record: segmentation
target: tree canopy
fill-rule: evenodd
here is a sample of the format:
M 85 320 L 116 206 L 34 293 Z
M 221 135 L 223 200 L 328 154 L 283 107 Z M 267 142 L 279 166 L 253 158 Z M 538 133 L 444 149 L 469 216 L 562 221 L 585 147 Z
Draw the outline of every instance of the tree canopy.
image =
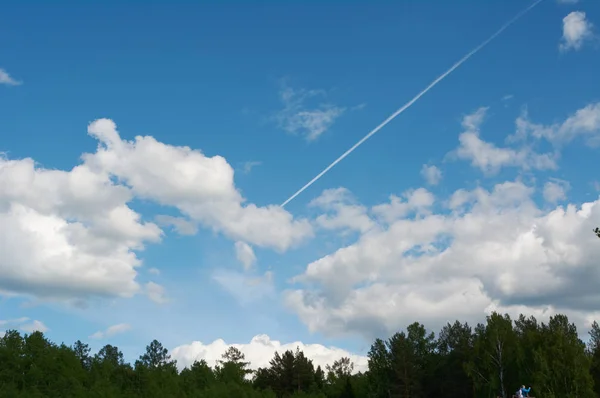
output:
M 268 367 L 252 370 L 242 351 L 233 347 L 228 348 L 213 368 L 201 359 L 180 371 L 166 349 L 158 340 L 153 340 L 132 366 L 124 361 L 122 352 L 114 345 L 106 345 L 93 355 L 87 344 L 77 341 L 71 346 L 51 342 L 40 332 L 22 335 L 16 330 L 8 330 L 0 340 L 0 397 L 225 397 L 251 397 L 391 398 L 426 398 L 430 397 L 459 398 L 511 397 L 522 383 L 532 387 L 531 396 L 557 398 L 569 395 L 581 398 L 600 397 L 600 326 L 594 321 L 587 345 L 580 339 L 576 327 L 563 315 L 552 316 L 547 324 L 523 315 L 513 320 L 507 315 L 492 313 L 485 322 L 473 326 L 458 321 L 446 324 L 436 336 L 417 321 L 385 340 L 375 339 L 368 353 L 368 370 L 356 373 L 352 361 L 345 357 L 326 365 L 324 369 L 317 365 L 300 350 L 276 352 Z

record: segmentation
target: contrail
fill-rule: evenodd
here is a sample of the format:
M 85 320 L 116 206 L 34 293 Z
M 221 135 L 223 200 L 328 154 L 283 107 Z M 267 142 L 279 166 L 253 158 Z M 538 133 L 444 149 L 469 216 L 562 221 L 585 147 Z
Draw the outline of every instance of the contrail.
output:
M 412 105 L 425 94 L 447 76 L 460 66 L 472 56 L 478 52 L 484 47 L 525 14 L 537 5 L 544 0 L 538 0 L 523 10 L 506 23 L 495 33 L 471 51 L 435 80 L 408 102 L 396 111 L 339 157 L 309 182 L 300 189 L 280 205 L 283 207 L 319 179 L 332 168 L 373 135 Z

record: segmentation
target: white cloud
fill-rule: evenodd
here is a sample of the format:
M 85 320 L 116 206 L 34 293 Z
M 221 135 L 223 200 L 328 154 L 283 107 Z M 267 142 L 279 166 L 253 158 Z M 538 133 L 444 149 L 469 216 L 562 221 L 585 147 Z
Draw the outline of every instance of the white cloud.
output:
M 544 139 L 559 149 L 564 145 L 569 143 L 581 137 L 588 146 L 594 147 L 600 144 L 600 102 L 591 103 L 573 113 L 563 123 L 556 123 L 546 126 L 540 124 L 536 124 L 530 121 L 526 111 L 516 120 L 516 133 L 508 137 L 508 142 L 515 142 L 524 141 L 530 138 L 537 140 Z
M 88 337 L 91 339 L 104 339 L 112 337 L 118 334 L 121 334 L 131 329 L 130 325 L 126 323 L 117 324 L 109 327 L 103 331 L 98 331 Z
M 238 272 L 222 269 L 218 269 L 213 274 L 212 278 L 226 291 L 237 299 L 240 304 L 244 305 L 248 305 L 267 298 L 273 298 L 276 296 L 273 284 L 273 273 L 270 271 L 265 272 L 263 276 L 252 276 Z
M 429 214 L 429 208 L 434 204 L 435 200 L 434 195 L 424 188 L 419 188 L 415 190 L 408 190 L 400 197 L 393 195 L 390 196 L 390 202 L 377 205 L 372 208 L 372 211 L 381 222 L 389 224 L 414 212 L 416 215 Z
M 167 297 L 165 288 L 163 286 L 151 281 L 145 284 L 145 292 L 149 299 L 154 302 L 158 304 L 164 304 L 170 301 Z
M 579 11 L 574 11 L 563 18 L 563 35 L 559 44 L 559 48 L 561 51 L 578 50 L 583 46 L 584 41 L 592 37 L 593 24 L 587 20 L 585 12 Z
M 261 247 L 269 247 L 282 251 L 313 235 L 310 223 L 306 220 L 294 220 L 292 215 L 279 206 L 275 205 L 260 207 L 253 204 L 242 205 L 245 200 L 235 186 L 233 169 L 222 156 L 207 157 L 202 152 L 186 147 L 176 147 L 161 143 L 149 136 L 137 136 L 134 141 L 122 141 L 113 122 L 107 119 L 101 119 L 92 123 L 87 131 L 99 140 L 100 144 L 95 154 L 83 156 L 86 162 L 117 177 L 129 185 L 138 197 L 153 200 L 161 204 L 176 207 L 185 215 L 209 228 L 222 233 L 234 240 L 242 240 Z
M 567 181 L 556 179 L 554 179 L 545 183 L 543 190 L 543 195 L 545 200 L 550 203 L 555 204 L 560 201 L 567 200 L 566 192 L 570 189 L 570 185 Z
M 429 165 L 424 164 L 421 170 L 421 174 L 426 181 L 430 185 L 437 185 L 441 181 L 442 177 L 442 173 L 440 169 L 434 165 L 429 166 Z
M 9 75 L 4 69 L 0 69 L 0 84 L 16 86 L 16 85 L 20 85 L 23 83 L 21 82 L 16 80 Z
M 482 140 L 480 136 L 480 129 L 488 108 L 481 108 L 472 114 L 465 116 L 462 124 L 465 130 L 459 136 L 460 146 L 448 156 L 470 161 L 471 165 L 478 168 L 488 175 L 495 175 L 502 167 L 517 167 L 527 170 L 548 170 L 557 169 L 557 161 L 563 146 L 580 138 L 590 147 L 600 147 L 600 102 L 589 104 L 570 115 L 561 123 L 556 123 L 549 125 L 536 124 L 530 120 L 525 110 L 515 121 L 516 131 L 505 139 L 508 144 L 519 145 L 515 148 L 507 147 L 499 147 L 494 144 Z M 540 140 L 545 140 L 553 146 L 553 152 L 543 153 L 538 153 L 533 149 Z
M 32 159 L 8 160 L 0 158 L 0 253 L 0 289 L 17 293 L 31 293 L 40 297 L 65 299 L 73 297 L 102 296 L 118 296 L 129 297 L 137 292 L 139 287 L 135 281 L 136 269 L 141 263 L 133 251 L 142 249 L 147 241 L 155 242 L 160 240 L 161 230 L 154 224 L 141 222 L 140 216 L 125 205 L 131 198 L 130 191 L 126 187 L 113 184 L 106 173 L 95 171 L 85 164 L 76 167 L 69 171 L 49 170 L 36 167 Z
M 328 214 L 322 214 L 317 217 L 315 221 L 317 225 L 324 229 L 333 230 L 340 230 L 345 232 L 354 231 L 366 232 L 373 227 L 374 223 L 368 215 L 366 206 L 356 204 L 354 199 L 347 189 L 343 188 L 325 190 L 319 197 L 312 200 L 309 204 L 310 207 L 315 207 L 330 213 Z
M 102 119 L 90 123 L 88 133 L 99 141 L 97 152 L 82 155 L 83 163 L 69 170 L 50 170 L 37 165 L 33 159 L 9 159 L 0 156 L 0 275 L 0 290 L 11 294 L 31 294 L 39 298 L 65 300 L 84 300 L 92 296 L 111 297 L 130 297 L 143 291 L 136 279 L 141 262 L 136 253 L 144 248 L 146 244 L 160 242 L 163 232 L 156 224 L 143 221 L 141 216 L 127 205 L 135 198 L 150 200 L 161 205 L 178 208 L 184 217 L 158 216 L 157 223 L 174 226 L 180 233 L 190 233 L 199 225 L 222 233 L 233 240 L 283 251 L 313 236 L 312 226 L 307 219 L 295 220 L 291 214 L 276 205 L 261 207 L 246 202 L 235 186 L 232 167 L 220 156 L 207 157 L 197 150 L 163 144 L 150 137 L 138 137 L 133 141 L 122 140 L 112 120 Z M 154 284 L 145 288 L 150 298 L 161 301 L 159 290 Z
M 175 231 L 181 235 L 194 235 L 197 233 L 198 229 L 196 224 L 186 219 L 181 217 L 177 217 L 166 215 L 158 215 L 154 218 L 159 226 L 164 227 L 172 227 Z
M 20 326 L 21 330 L 27 333 L 32 333 L 36 331 L 38 331 L 44 333 L 48 331 L 48 327 L 42 322 L 38 320 L 33 320 L 32 322 L 26 323 Z
M 256 261 L 256 257 L 253 250 L 251 246 L 244 242 L 239 241 L 235 243 L 235 248 L 237 260 L 241 262 L 246 270 L 250 269 Z
M 307 285 L 285 292 L 285 302 L 311 330 L 333 335 L 357 333 L 369 338 L 390 334 L 417 320 L 434 329 L 456 319 L 477 322 L 493 308 L 512 312 L 525 308 L 540 312 L 548 309 L 575 314 L 579 323 L 596 315 L 600 275 L 597 266 L 600 249 L 596 236 L 591 232 L 600 222 L 600 199 L 580 206 L 570 205 L 545 211 L 537 207 L 531 198 L 534 188 L 517 181 L 498 184 L 490 191 L 480 188 L 470 191 L 462 190 L 455 192 L 450 201 L 451 211 L 397 219 L 386 228 L 382 225 L 359 238 L 356 242 L 309 264 L 303 274 L 294 278 L 295 282 Z
M 280 98 L 285 107 L 280 111 L 276 117 L 280 127 L 290 134 L 300 134 L 304 136 L 307 141 L 314 141 L 332 126 L 338 117 L 344 113 L 345 109 L 328 103 L 320 103 L 312 107 L 306 105 L 307 100 L 317 97 L 322 97 L 326 95 L 323 90 L 297 90 L 284 86 L 280 94 Z
M 460 146 L 448 155 L 461 159 L 470 161 L 472 166 L 478 168 L 487 175 L 492 175 L 497 173 L 503 167 L 519 167 L 525 169 L 535 169 L 539 170 L 556 169 L 556 154 L 550 153 L 538 154 L 530 147 L 526 146 L 516 149 L 499 147 L 480 138 L 480 127 L 483 122 L 488 108 L 479 108 L 479 109 L 472 114 L 464 117 L 462 124 L 465 131 L 459 135 Z
M 283 343 L 271 339 L 266 335 L 256 335 L 248 344 L 228 344 L 221 339 L 216 340 L 209 344 L 204 344 L 198 340 L 189 344 L 179 346 L 171 350 L 172 358 L 177 360 L 178 366 L 181 369 L 187 366 L 191 366 L 195 361 L 204 359 L 210 367 L 215 365 L 225 351 L 230 347 L 238 348 L 245 356 L 246 361 L 250 362 L 250 368 L 255 370 L 261 367 L 268 367 L 276 351 L 280 354 L 288 350 L 295 351 L 297 347 L 302 351 L 308 359 L 312 360 L 315 367 L 320 366 L 325 371 L 326 365 L 332 365 L 334 361 L 338 360 L 343 357 L 348 357 L 354 364 L 354 373 L 368 370 L 368 357 L 356 355 L 335 347 L 328 347 L 318 344 L 305 344 L 301 342 Z
M 49 330 L 47 326 L 42 322 L 38 320 L 31 320 L 27 317 L 22 317 L 22 318 L 6 320 L 0 320 L 0 328 L 5 329 L 1 331 L 0 338 L 4 335 L 5 330 L 10 329 L 18 329 L 26 333 L 32 333 L 38 331 L 44 333 Z
M 160 270 L 156 268 L 149 268 L 148 271 L 150 274 L 156 275 L 160 275 Z
M 580 1 L 578 0 L 557 0 L 557 3 L 562 4 L 576 4 Z

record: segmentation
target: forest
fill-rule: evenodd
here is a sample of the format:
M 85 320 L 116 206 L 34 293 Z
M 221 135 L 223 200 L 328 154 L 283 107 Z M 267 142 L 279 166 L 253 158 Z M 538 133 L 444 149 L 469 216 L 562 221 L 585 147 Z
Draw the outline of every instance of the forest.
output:
M 242 352 L 232 346 L 225 353 L 213 369 L 202 359 L 180 371 L 166 348 L 157 340 L 150 342 L 145 351 L 133 364 L 126 363 L 118 347 L 106 345 L 93 355 L 88 345 L 78 340 L 71 346 L 51 342 L 40 332 L 22 335 L 17 330 L 8 330 L 0 340 L 0 397 L 7 397 L 227 397 L 311 397 L 334 398 L 362 397 L 383 398 L 460 398 L 511 397 L 521 385 L 531 386 L 530 396 L 541 398 L 575 397 L 584 398 L 600 397 L 600 327 L 594 321 L 586 343 L 579 336 L 575 325 L 564 315 L 555 315 L 546 323 L 521 315 L 516 319 L 494 312 L 474 327 L 462 322 L 447 323 L 437 335 L 416 322 L 385 340 L 375 339 L 368 353 L 368 371 L 355 373 L 353 363 L 345 357 L 323 368 L 317 366 L 299 350 L 275 353 L 268 368 L 251 369 Z

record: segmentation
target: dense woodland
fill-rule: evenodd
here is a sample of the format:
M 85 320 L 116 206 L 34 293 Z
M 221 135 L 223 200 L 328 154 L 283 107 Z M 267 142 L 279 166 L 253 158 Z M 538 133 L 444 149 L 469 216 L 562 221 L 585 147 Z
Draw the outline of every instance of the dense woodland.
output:
M 511 397 L 522 383 L 532 387 L 530 395 L 540 398 L 576 397 L 583 398 L 600 397 L 600 327 L 594 322 L 587 345 L 579 338 L 576 327 L 563 314 L 552 317 L 547 324 L 524 316 L 512 321 L 509 316 L 495 313 L 473 328 L 465 323 L 448 324 L 436 335 L 427 332 L 423 325 L 415 323 L 385 340 L 376 339 L 370 348 L 368 372 L 355 374 L 349 358 L 343 358 L 323 368 L 316 366 L 300 350 L 276 353 L 268 367 L 252 371 L 241 352 L 233 347 L 225 352 L 221 361 L 212 369 L 202 359 L 179 373 L 167 350 L 156 339 L 147 346 L 145 351 L 133 365 L 124 362 L 123 355 L 116 346 L 106 345 L 92 356 L 88 346 L 79 340 L 71 346 L 51 343 L 40 331 L 22 336 L 18 331 L 10 330 L 0 339 L 0 397 L 224 397 L 228 398 L 259 397 L 382 397 L 436 397 L 455 398 Z

